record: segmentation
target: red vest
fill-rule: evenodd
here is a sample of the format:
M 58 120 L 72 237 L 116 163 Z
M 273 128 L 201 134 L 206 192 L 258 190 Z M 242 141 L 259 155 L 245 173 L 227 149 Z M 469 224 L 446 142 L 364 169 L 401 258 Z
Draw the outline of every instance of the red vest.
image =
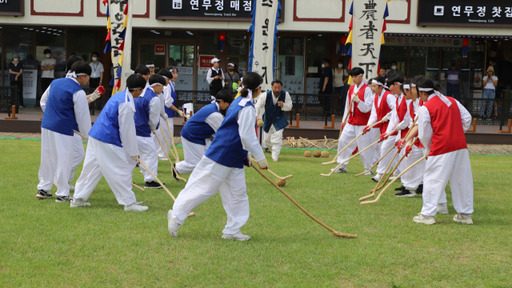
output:
M 379 106 L 378 104 L 380 95 L 376 95 L 374 99 L 374 105 L 376 109 L 377 115 L 377 120 L 379 121 L 391 111 L 391 110 L 387 103 L 387 96 L 391 94 L 390 92 L 386 90 L 381 98 L 383 99 L 380 101 L 381 105 Z M 374 126 L 375 128 L 379 128 L 381 134 L 385 134 L 387 128 L 389 123 L 389 120 L 388 122 L 378 124 L 378 125 Z
M 419 100 L 419 104 L 418 109 L 415 113 L 414 108 L 414 100 L 411 101 L 409 105 L 409 110 L 412 121 L 414 122 L 414 120 L 416 116 L 418 111 L 419 111 L 419 107 L 423 104 L 420 98 Z M 423 148 L 423 146 L 420 141 L 419 140 L 415 142 L 415 145 L 418 147 Z M 406 129 L 409 130 L 409 128 Z M 405 133 L 404 135 L 405 138 Z M 406 133 L 408 132 L 404 132 Z
M 433 130 L 432 143 L 429 156 L 439 155 L 463 149 L 467 149 L 467 147 L 459 109 L 456 101 L 452 97 L 447 97 L 452 104 L 449 108 L 439 97 L 433 97 L 423 105 L 428 109 L 431 120 L 431 125 Z
M 352 107 L 353 112 L 349 110 L 349 116 L 348 123 L 352 125 L 359 126 L 366 126 L 367 123 L 371 114 L 371 111 L 370 111 L 366 113 L 362 113 L 358 108 L 357 110 L 358 104 L 358 103 L 353 102 Z M 366 88 L 368 87 L 367 84 L 363 84 L 361 88 L 359 90 L 357 94 L 360 100 L 364 102 L 364 96 Z M 355 85 L 352 85 L 349 89 L 348 97 L 347 101 L 351 101 Z

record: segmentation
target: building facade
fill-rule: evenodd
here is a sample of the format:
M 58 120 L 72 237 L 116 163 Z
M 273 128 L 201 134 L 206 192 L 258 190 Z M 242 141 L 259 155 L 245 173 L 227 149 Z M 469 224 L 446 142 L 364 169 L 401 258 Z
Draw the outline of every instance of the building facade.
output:
M 388 68 L 393 61 L 408 78 L 422 73 L 444 85 L 444 72 L 453 60 L 462 72 L 462 93 L 479 98 L 482 74 L 490 63 L 495 65 L 495 71 L 504 89 L 511 89 L 512 77 L 509 72 L 512 65 L 512 3 L 498 0 L 477 0 L 473 1 L 445 0 L 443 6 L 432 0 L 390 0 L 388 4 L 389 11 L 385 41 L 381 51 L 381 66 Z M 223 70 L 229 62 L 235 63 L 240 73 L 247 71 L 250 35 L 247 31 L 250 25 L 252 0 L 134 0 L 132 67 L 152 60 L 157 69 L 171 65 L 179 66 L 180 77 L 177 86 L 179 90 L 208 90 L 205 75 L 210 65 L 209 60 L 214 57 L 220 58 Z M 57 60 L 56 77 L 64 76 L 65 60 L 73 53 L 89 61 L 93 52 L 98 52 L 106 70 L 103 85 L 108 85 L 110 77 L 110 56 L 103 54 L 106 35 L 106 9 L 100 0 L 71 0 L 63 1 L 41 0 L 10 0 L 0 2 L 0 56 L 3 75 L 0 85 L 9 85 L 7 68 L 14 54 L 19 54 L 25 67 L 24 80 L 25 105 L 35 104 L 36 95 L 41 94 L 39 80 L 41 72 L 39 64 L 44 58 L 43 50 L 49 48 Z M 341 59 L 347 67 L 349 60 L 344 43 L 349 30 L 351 0 L 281 0 L 282 7 L 276 51 L 275 77 L 283 80 L 285 89 L 294 93 L 314 94 L 318 92 L 322 59 L 329 58 L 334 65 Z

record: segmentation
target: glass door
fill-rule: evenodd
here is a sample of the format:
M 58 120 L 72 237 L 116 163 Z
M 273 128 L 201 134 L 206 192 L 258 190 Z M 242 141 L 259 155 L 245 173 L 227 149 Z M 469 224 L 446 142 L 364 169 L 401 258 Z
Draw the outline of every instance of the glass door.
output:
M 176 84 L 176 90 L 194 90 L 194 81 L 195 69 L 194 65 L 195 53 L 194 44 L 186 44 L 182 45 L 178 44 L 168 44 L 167 62 L 168 66 L 175 66 L 178 70 L 179 75 Z

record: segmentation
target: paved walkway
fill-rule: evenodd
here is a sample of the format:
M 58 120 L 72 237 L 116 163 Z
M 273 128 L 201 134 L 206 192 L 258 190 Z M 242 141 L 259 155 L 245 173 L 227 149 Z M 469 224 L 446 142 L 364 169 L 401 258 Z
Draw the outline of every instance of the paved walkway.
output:
M 470 154 L 491 154 L 508 155 L 512 155 L 512 145 L 502 145 L 480 144 L 468 144 L 468 147 Z M 40 139 L 40 133 L 24 133 L 4 132 L 0 132 L 0 140 L 5 139 L 11 138 L 16 139 L 21 139 L 25 138 L 30 139 Z M 175 138 L 176 143 L 181 143 L 179 136 Z

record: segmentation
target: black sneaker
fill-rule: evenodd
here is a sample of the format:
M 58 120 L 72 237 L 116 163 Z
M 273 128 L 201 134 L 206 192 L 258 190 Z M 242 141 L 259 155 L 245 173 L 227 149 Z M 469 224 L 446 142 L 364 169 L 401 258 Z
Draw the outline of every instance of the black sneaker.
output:
M 180 181 L 179 180 L 177 177 L 177 172 L 175 166 L 175 164 L 173 164 L 173 169 L 171 169 L 172 171 L 172 175 L 176 181 Z
M 162 187 L 159 183 L 155 181 L 150 181 L 152 182 L 146 182 L 144 188 L 155 189 L 161 189 Z
M 36 198 L 41 199 L 45 199 L 52 198 L 52 194 L 49 193 L 49 192 L 42 190 L 38 190 L 38 193 L 36 194 Z
M 423 184 L 420 184 L 417 189 L 416 192 L 416 194 L 422 195 L 423 188 Z
M 71 202 L 73 198 L 69 196 L 57 196 L 56 200 L 54 201 L 59 202 Z
M 393 189 L 396 191 L 402 191 L 406 188 L 402 185 L 401 187 Z
M 405 186 L 402 191 L 398 193 L 395 194 L 396 197 L 413 197 L 417 194 L 414 192 L 412 192 L 407 189 L 405 189 Z
M 265 148 L 264 152 L 267 153 L 271 153 L 271 151 L 267 148 Z

